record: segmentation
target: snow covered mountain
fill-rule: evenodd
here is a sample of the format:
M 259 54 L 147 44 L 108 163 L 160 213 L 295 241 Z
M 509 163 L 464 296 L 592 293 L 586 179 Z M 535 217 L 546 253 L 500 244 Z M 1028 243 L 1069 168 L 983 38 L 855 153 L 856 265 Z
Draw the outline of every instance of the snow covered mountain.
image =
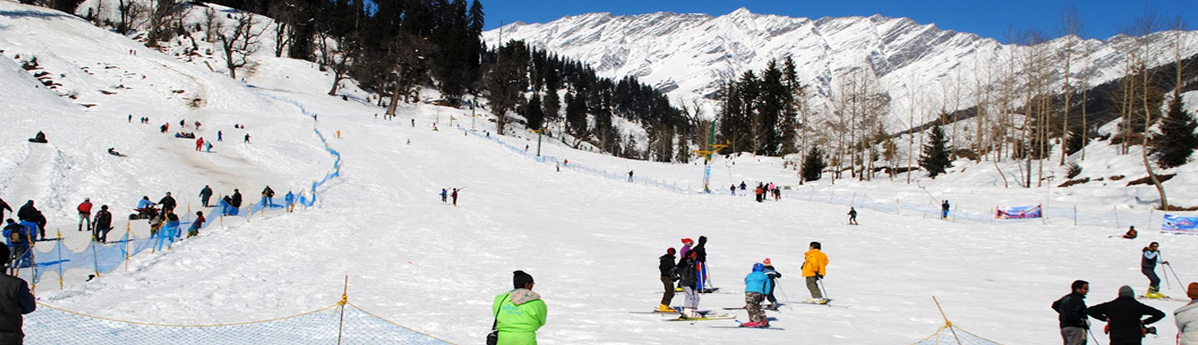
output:
M 908 106 L 923 112 L 968 108 L 975 104 L 977 85 L 995 84 L 1011 56 L 1022 57 L 1030 47 L 1007 44 L 973 34 L 939 29 L 933 24 L 920 24 L 911 19 L 879 16 L 810 19 L 751 13 L 743 8 L 722 16 L 663 12 L 615 17 L 609 13 L 595 13 L 564 17 L 549 23 L 535 24 L 515 23 L 483 33 L 489 47 L 510 40 L 522 40 L 555 53 L 591 64 L 602 76 L 616 78 L 632 75 L 681 101 L 712 95 L 722 82 L 738 78 L 745 71 L 763 69 L 771 59 L 792 58 L 797 64 L 799 76 L 813 90 L 808 92 L 813 111 L 826 114 L 852 72 L 864 70 L 876 75 L 878 88 L 890 95 L 888 130 L 895 131 L 911 127 L 906 121 Z M 1070 72 L 1075 81 L 1082 78 L 1092 86 L 1124 75 L 1125 50 L 1135 41 L 1124 35 L 1102 40 L 1084 40 L 1077 46 Z M 1065 37 L 1043 43 L 1049 54 L 1059 54 L 1067 42 Z M 1150 40 L 1167 46 L 1173 37 L 1166 31 L 1152 34 Z M 1183 46 L 1185 57 L 1198 53 L 1198 44 Z M 1064 71 L 1063 59 L 1053 59 L 1049 68 Z M 1169 62 L 1173 54 L 1156 54 L 1157 63 Z M 1198 42 L 1198 30 L 1182 35 L 1191 42 Z M 1056 89 L 1064 82 L 1056 72 Z M 1016 65 L 1016 76 L 1023 67 Z

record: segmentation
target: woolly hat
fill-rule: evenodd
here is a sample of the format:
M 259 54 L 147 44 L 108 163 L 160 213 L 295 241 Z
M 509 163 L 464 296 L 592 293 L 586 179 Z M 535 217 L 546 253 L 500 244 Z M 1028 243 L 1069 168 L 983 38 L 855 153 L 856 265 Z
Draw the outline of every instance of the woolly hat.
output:
M 765 266 L 761 263 L 755 263 L 753 267 L 753 271 L 756 272 L 761 271 L 763 270 Z
M 1187 296 L 1192 299 L 1198 299 L 1198 282 L 1192 282 L 1188 285 L 1187 292 Z
M 690 238 L 684 238 L 680 241 L 685 244 L 690 244 L 695 242 Z
M 1118 291 L 1118 296 L 1121 297 L 1130 297 L 1134 298 L 1134 291 L 1130 286 L 1124 285 L 1124 286 L 1120 287 Z
M 667 254 L 672 255 L 674 255 L 676 252 L 675 248 L 671 247 L 670 246 L 667 250 Z
M 532 276 L 522 271 L 518 270 L 513 272 L 514 276 L 513 277 L 513 282 L 514 288 L 522 288 L 528 283 L 534 283 L 534 280 Z
M 766 258 L 762 263 L 766 266 L 772 266 L 770 258 Z

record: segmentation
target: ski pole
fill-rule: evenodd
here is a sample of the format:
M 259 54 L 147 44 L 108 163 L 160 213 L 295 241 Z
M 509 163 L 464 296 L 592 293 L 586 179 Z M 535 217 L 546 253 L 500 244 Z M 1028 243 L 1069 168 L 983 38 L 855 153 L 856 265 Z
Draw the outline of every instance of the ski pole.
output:
M 1166 271 L 1162 269 L 1162 273 L 1166 276 L 1165 279 L 1166 284 L 1168 289 L 1171 290 L 1171 283 L 1168 278 L 1168 271 Z M 1157 259 L 1162 262 L 1162 266 L 1166 266 L 1165 262 L 1167 262 L 1167 261 L 1163 259 L 1163 255 L 1158 251 L 1157 255 Z
M 1101 345 L 1101 343 L 1099 343 L 1098 338 L 1094 336 L 1093 332 L 1088 327 L 1086 330 L 1089 334 L 1091 339 L 1093 339 L 1096 344 Z
M 823 298 L 825 299 L 829 299 L 828 295 L 826 291 L 825 284 L 822 283 L 822 278 L 818 279 L 817 278 L 817 283 L 820 287 L 820 288 L 823 293 Z
M 1172 264 L 1165 264 L 1165 266 L 1167 266 L 1169 270 L 1169 272 L 1173 274 L 1174 278 L 1179 284 L 1179 286 L 1185 286 L 1182 282 L 1182 280 L 1178 277 L 1176 273 L 1173 269 L 1171 265 Z
M 786 305 L 788 308 L 788 310 L 792 310 L 793 312 L 793 307 L 789 304 L 791 304 L 789 299 L 787 295 L 784 290 L 778 282 L 779 281 L 775 280 L 775 285 L 779 291 L 783 294 L 784 300 L 787 302 Z

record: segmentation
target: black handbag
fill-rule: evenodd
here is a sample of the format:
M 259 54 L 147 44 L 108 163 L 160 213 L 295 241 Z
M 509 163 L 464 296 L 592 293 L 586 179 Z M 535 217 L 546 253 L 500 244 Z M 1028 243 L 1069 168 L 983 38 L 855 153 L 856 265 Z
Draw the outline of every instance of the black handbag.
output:
M 502 303 L 506 302 L 507 297 L 506 295 L 504 299 L 500 304 L 495 313 L 494 318 L 492 329 L 488 334 L 486 340 L 486 345 L 496 345 L 498 341 L 497 318 L 498 311 L 502 308 Z

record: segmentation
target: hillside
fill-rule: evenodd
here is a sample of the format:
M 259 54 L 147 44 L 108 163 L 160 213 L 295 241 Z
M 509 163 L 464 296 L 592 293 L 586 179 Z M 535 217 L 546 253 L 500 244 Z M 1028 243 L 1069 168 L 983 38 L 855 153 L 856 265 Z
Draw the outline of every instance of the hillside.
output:
M 511 270 L 531 272 L 549 308 L 548 324 L 537 333 L 542 344 L 672 344 L 676 342 L 866 344 L 911 344 L 933 333 L 943 322 L 929 296 L 936 295 L 955 324 L 1002 344 L 1046 344 L 1058 342 L 1057 315 L 1047 308 L 1077 278 L 1092 282 L 1091 303 L 1109 300 L 1124 283 L 1142 292 L 1147 283 L 1137 268 L 1139 248 L 1157 240 L 1180 276 L 1193 279 L 1198 259 L 1182 253 L 1198 244 L 1198 237 L 1159 234 L 1160 213 L 1135 200 L 1155 197 L 1151 188 L 1093 184 L 1069 188 L 1002 188 L 992 165 L 959 163 L 955 173 L 933 180 L 917 175 L 914 183 L 821 180 L 801 186 L 779 158 L 749 156 L 719 157 L 712 163 L 713 194 L 701 194 L 704 165 L 651 163 L 574 150 L 548 139 L 536 159 L 536 136 L 524 130 L 499 138 L 485 117 L 470 122 L 469 111 L 425 104 L 401 104 L 397 119 L 385 121 L 365 95 L 343 98 L 323 95 L 331 79 L 308 62 L 263 58 L 243 84 L 220 73 L 145 48 L 126 38 L 44 9 L 0 1 L 0 96 L 21 101 L 0 103 L 0 120 L 12 126 L 0 136 L 0 196 L 11 202 L 34 198 L 53 223 L 69 230 L 74 224 L 73 206 L 85 197 L 126 210 L 141 196 L 176 190 L 181 203 L 197 204 L 195 194 L 204 183 L 224 192 L 237 187 L 251 197 L 268 184 L 277 190 L 300 188 L 328 173 L 333 163 L 315 129 L 342 155 L 341 176 L 320 189 L 317 207 L 289 214 L 273 211 L 249 222 L 232 221 L 161 252 L 133 256 L 127 269 L 86 282 L 74 275 L 62 291 L 48 284 L 37 287 L 40 302 L 87 314 L 130 321 L 179 324 L 230 323 L 266 319 L 308 311 L 337 302 L 347 275 L 350 301 L 386 319 L 454 343 L 477 344 L 490 327 L 492 298 L 511 287 Z M 782 332 L 709 328 L 716 323 L 661 322 L 663 316 L 629 314 L 655 307 L 660 296 L 656 258 L 683 238 L 707 235 L 711 280 L 728 293 L 703 295 L 702 309 L 743 306 L 742 279 L 754 263 L 769 257 L 783 274 L 779 298 L 797 302 L 807 297 L 798 273 L 808 242 L 821 241 L 831 260 L 825 289 L 844 308 L 798 305 L 769 314 Z M 209 139 L 217 129 L 226 135 L 211 154 L 194 152 L 192 142 L 157 132 L 158 124 L 183 119 L 205 123 L 197 133 Z M 1103 142 L 1091 145 L 1084 175 L 1137 174 L 1134 160 L 1115 156 Z M 780 202 L 755 203 L 749 196 L 727 196 L 727 184 L 774 181 L 790 188 Z M 1049 208 L 1045 221 L 991 221 L 991 206 L 1041 204 Z M 1168 183 L 1182 203 L 1197 203 L 1192 163 Z M 19 66 L 31 58 L 78 98 L 62 97 Z M 946 198 L 955 204 L 950 222 L 933 219 L 925 205 Z M 1171 344 L 1175 328 L 1168 317 L 1149 345 Z M 440 202 L 438 192 L 449 187 L 463 188 L 456 207 Z M 64 231 L 68 247 L 80 248 L 87 240 L 83 233 Z M 861 226 L 843 224 L 849 204 L 861 211 Z M 1143 230 L 1138 240 L 1114 239 L 1130 224 Z M 38 146 L 24 139 L 45 130 L 51 144 Z M 1169 313 L 1179 302 L 1149 301 Z M 126 159 L 106 155 L 108 146 L 130 154 Z M 138 335 L 114 334 L 113 339 L 133 344 Z M 149 115 L 151 125 L 119 121 Z M 30 344 L 37 344 L 38 329 L 26 326 Z M 1074 206 L 1082 216 L 1076 227 L 1071 217 Z M 250 145 L 240 142 L 246 132 L 253 136 Z

